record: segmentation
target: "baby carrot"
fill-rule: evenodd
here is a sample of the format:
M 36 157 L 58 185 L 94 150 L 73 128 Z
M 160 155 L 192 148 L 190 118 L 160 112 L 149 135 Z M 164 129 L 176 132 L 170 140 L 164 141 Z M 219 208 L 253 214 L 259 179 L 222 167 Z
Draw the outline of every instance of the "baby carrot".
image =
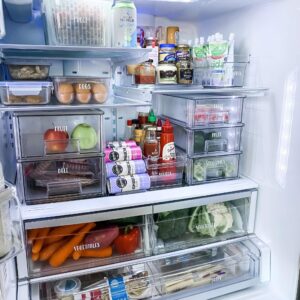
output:
M 99 249 L 88 249 L 83 251 L 81 255 L 83 257 L 89 257 L 100 258 L 104 258 L 111 257 L 112 255 L 112 247 L 110 246 L 105 248 Z
M 36 254 L 39 253 L 43 246 L 45 239 L 47 236 L 50 230 L 50 228 L 43 228 L 41 229 L 40 229 L 37 237 L 33 245 L 32 249 L 32 253 Z
M 64 263 L 67 258 L 71 255 L 74 249 L 74 247 L 78 245 L 84 239 L 86 234 L 96 226 L 96 224 L 94 223 L 90 223 L 88 224 L 87 224 L 72 238 L 64 245 L 55 252 L 51 257 L 49 261 L 49 264 L 53 267 L 58 267 Z
M 28 230 L 28 241 L 31 242 L 36 238 L 39 232 L 39 229 L 30 229 L 32 230 Z
M 57 249 L 59 249 L 65 242 L 65 240 L 62 240 L 55 243 L 47 245 L 43 248 L 40 252 L 39 260 L 41 261 L 45 261 L 49 259 Z
M 39 258 L 39 253 L 36 254 L 32 253 L 32 261 L 34 262 L 38 260 Z
M 78 250 L 80 251 L 73 251 L 72 257 L 74 258 L 72 259 L 76 261 L 79 260 L 82 254 L 83 250 Z

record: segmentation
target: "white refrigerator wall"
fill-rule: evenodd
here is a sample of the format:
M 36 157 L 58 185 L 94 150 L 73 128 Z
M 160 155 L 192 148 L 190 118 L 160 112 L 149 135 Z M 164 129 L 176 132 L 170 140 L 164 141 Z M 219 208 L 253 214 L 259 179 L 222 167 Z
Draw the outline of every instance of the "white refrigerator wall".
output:
M 257 215 L 256 234 L 270 245 L 272 253 L 272 278 L 270 287 L 280 299 L 287 300 L 295 299 L 298 275 L 298 269 L 300 249 L 300 237 L 299 233 L 300 223 L 299 175 L 300 157 L 300 67 L 300 0 L 288 0 L 284 1 L 274 1 L 204 21 L 199 23 L 199 36 L 220 32 L 228 36 L 230 32 L 235 32 L 237 48 L 241 50 L 247 49 L 253 57 L 253 62 L 257 65 L 250 68 L 250 75 L 256 74 L 256 81 L 251 75 L 247 83 L 271 88 L 268 97 L 246 100 L 245 119 L 246 126 L 243 143 L 245 151 L 242 166 L 242 173 L 257 181 L 260 186 Z

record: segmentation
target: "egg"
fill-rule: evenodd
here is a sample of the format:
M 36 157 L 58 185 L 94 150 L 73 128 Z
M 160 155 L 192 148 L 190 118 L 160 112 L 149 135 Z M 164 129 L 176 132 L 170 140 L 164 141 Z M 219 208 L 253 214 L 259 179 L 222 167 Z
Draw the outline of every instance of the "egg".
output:
M 60 83 L 58 86 L 56 93 L 56 96 L 59 102 L 63 104 L 69 104 L 73 102 L 74 98 L 74 90 L 72 84 L 68 83 Z
M 92 94 L 90 93 L 77 93 L 76 96 L 76 100 L 81 103 L 84 104 L 86 104 L 90 102 Z
M 94 95 L 94 99 L 99 103 L 103 103 L 107 100 L 108 92 L 107 87 L 102 83 L 97 83 L 92 86 L 92 91 Z
M 91 83 L 85 82 L 80 82 L 75 84 L 75 92 L 79 94 L 85 94 L 83 93 L 89 94 L 91 90 Z

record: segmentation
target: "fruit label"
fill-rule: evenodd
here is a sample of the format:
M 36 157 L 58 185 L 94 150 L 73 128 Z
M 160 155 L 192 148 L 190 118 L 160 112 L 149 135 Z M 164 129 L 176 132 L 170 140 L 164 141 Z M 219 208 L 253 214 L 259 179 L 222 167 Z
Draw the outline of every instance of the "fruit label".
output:
M 86 90 L 90 90 L 92 88 L 90 83 L 82 83 L 80 84 L 79 85 L 79 89 Z
M 165 144 L 165 146 L 163 148 L 162 155 L 162 159 L 167 161 L 170 160 L 174 160 L 176 157 L 175 147 L 174 142 L 172 142 Z
M 68 132 L 68 127 L 66 126 L 61 125 L 59 126 L 55 126 L 54 129 L 56 131 Z

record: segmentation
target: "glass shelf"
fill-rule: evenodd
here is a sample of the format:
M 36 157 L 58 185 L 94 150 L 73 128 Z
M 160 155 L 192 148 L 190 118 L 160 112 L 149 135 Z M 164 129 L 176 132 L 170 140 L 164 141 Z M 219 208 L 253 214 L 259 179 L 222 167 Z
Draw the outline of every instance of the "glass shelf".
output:
M 110 48 L 96 47 L 74 46 L 60 46 L 38 45 L 31 45 L 9 44 L 0 44 L 0 50 L 4 59 L 12 58 L 33 59 L 41 59 L 39 58 L 48 59 L 111 59 L 116 62 L 124 61 L 133 58 L 138 58 L 142 57 L 151 51 L 151 49 L 137 48 Z

